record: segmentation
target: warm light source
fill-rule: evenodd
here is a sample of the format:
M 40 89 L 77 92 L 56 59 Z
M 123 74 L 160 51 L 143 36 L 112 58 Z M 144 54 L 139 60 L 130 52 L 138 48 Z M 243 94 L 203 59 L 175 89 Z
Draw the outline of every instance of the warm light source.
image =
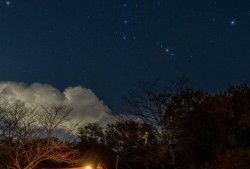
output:
M 84 168 L 86 169 L 91 169 L 93 168 L 89 165 Z

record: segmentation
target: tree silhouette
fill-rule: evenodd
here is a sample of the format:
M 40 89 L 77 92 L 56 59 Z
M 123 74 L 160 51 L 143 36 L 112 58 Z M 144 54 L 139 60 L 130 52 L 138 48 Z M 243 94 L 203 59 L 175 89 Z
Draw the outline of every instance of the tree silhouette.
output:
M 5 146 L 5 153 L 7 150 L 9 159 L 7 161 L 3 160 L 1 162 L 1 166 L 8 169 L 32 169 L 39 165 L 40 163 L 48 160 L 60 163 L 77 164 L 77 159 L 78 151 L 69 144 L 64 141 L 54 139 L 53 135 L 58 128 L 66 119 L 68 117 L 71 110 L 66 107 L 62 105 L 52 105 L 50 108 L 42 110 L 46 110 L 42 117 L 40 113 L 36 108 L 33 109 L 25 107 L 23 104 L 17 103 L 14 105 L 8 105 L 0 107 L 1 123 L 1 141 L 1 148 Z

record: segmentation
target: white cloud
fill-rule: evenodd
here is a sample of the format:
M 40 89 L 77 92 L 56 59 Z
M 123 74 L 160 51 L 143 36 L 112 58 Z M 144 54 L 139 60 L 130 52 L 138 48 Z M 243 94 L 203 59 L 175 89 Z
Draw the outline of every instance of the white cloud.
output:
M 79 122 L 83 125 L 92 122 L 97 122 L 103 125 L 113 121 L 114 117 L 110 114 L 111 112 L 109 108 L 94 94 L 92 90 L 80 86 L 74 87 L 68 87 L 62 92 L 52 86 L 48 84 L 35 83 L 29 86 L 23 83 L 11 82 L 0 82 L 0 96 L 2 101 L 7 102 L 11 104 L 17 102 L 17 101 L 23 103 L 27 106 L 32 107 L 42 105 L 47 105 L 65 103 L 73 108 L 72 117 L 72 121 Z

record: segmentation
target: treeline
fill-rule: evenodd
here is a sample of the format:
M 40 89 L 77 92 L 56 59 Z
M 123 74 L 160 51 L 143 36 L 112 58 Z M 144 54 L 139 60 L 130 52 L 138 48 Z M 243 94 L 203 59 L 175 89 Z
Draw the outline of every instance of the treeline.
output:
M 202 91 L 195 91 L 190 89 L 176 90 L 173 93 L 168 90 L 156 88 L 153 84 L 135 91 L 131 92 L 127 98 L 127 107 L 125 110 L 127 116 L 122 115 L 120 119 L 117 123 L 108 125 L 105 130 L 97 124 L 90 124 L 80 129 L 79 135 L 80 141 L 77 146 L 84 152 L 93 153 L 103 160 L 106 160 L 106 164 L 111 161 L 113 155 L 117 153 L 133 168 L 170 168 L 181 167 L 193 169 L 230 169 L 234 168 L 241 169 L 250 169 L 250 89 L 247 85 L 235 86 L 230 86 L 228 90 L 214 95 L 209 94 Z
M 70 115 L 71 109 L 62 105 L 46 107 L 44 106 L 39 110 L 43 113 L 34 113 L 36 109 L 31 110 L 21 105 L 9 106 L 2 105 L 0 112 L 0 168 L 27 169 L 37 168 L 47 166 L 79 166 L 83 164 L 100 162 L 109 169 L 115 168 L 117 154 L 120 158 L 122 168 L 134 168 L 141 169 L 182 167 L 188 169 L 250 169 L 250 89 L 247 85 L 231 86 L 225 91 L 215 94 L 209 94 L 203 91 L 180 87 L 173 90 L 167 87 L 157 87 L 154 83 L 129 92 L 126 98 L 126 105 L 122 111 L 116 114 L 117 118 L 117 122 L 103 127 L 99 124 L 88 124 L 78 129 L 77 140 L 73 143 L 54 137 L 58 128 L 67 122 Z

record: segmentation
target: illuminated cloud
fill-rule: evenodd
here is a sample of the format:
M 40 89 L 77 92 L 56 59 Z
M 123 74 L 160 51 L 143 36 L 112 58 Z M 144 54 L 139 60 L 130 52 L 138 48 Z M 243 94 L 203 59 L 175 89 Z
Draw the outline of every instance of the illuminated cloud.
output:
M 33 106 L 39 107 L 40 105 L 44 105 L 59 104 L 63 103 L 68 105 L 73 108 L 72 116 L 72 120 L 76 123 L 80 123 L 81 126 L 88 123 L 97 122 L 101 124 L 101 125 L 105 125 L 110 122 L 114 121 L 114 117 L 110 114 L 111 112 L 109 108 L 94 94 L 92 90 L 80 86 L 74 87 L 68 87 L 62 92 L 52 86 L 48 84 L 35 83 L 29 86 L 23 83 L 11 82 L 0 82 L 0 90 L 1 102 L 12 104 L 18 102 L 22 103 L 29 107 L 35 107 Z

